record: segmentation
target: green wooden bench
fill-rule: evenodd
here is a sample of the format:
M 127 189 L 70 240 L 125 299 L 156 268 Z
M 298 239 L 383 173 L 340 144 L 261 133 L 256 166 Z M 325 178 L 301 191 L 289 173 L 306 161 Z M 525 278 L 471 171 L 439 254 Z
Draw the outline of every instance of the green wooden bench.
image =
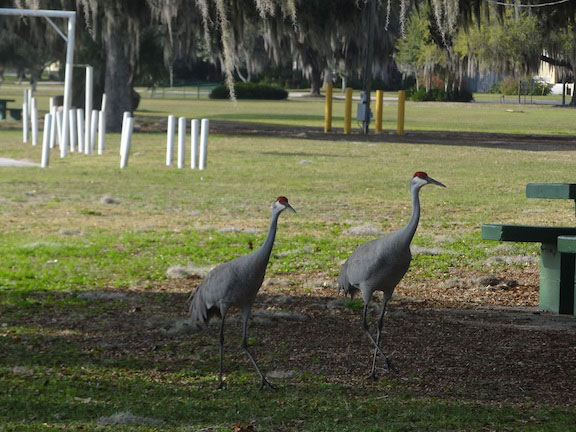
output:
M 540 310 L 557 313 L 574 315 L 576 311 L 575 299 L 576 239 L 576 227 L 557 227 L 495 224 L 483 224 L 482 229 L 482 238 L 486 240 L 493 240 L 519 242 L 541 242 L 540 270 Z M 576 184 L 528 184 L 526 188 L 526 197 L 531 198 L 564 199 L 576 199 Z
M 13 99 L 0 99 L 0 120 L 4 120 L 7 119 L 7 110 L 9 109 L 6 105 L 10 102 L 15 102 L 15 100 Z

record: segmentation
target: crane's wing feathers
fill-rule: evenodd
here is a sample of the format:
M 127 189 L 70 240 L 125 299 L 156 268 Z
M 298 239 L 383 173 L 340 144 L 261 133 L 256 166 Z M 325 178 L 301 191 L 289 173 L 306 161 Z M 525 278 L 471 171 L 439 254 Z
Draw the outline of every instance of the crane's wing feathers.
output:
M 235 271 L 231 261 L 220 265 L 211 270 L 196 290 L 193 295 L 190 306 L 189 311 L 193 323 L 197 325 L 206 323 L 214 316 L 219 316 L 221 313 L 220 302 L 226 295 L 231 288 L 238 285 L 239 279 Z
M 360 246 L 351 254 L 343 266 L 339 280 L 341 284 L 345 283 L 348 287 L 341 285 L 345 292 L 351 289 L 385 290 L 394 288 L 408 270 L 411 259 L 409 245 L 403 245 L 394 234 L 371 241 Z
M 208 322 L 212 316 L 220 316 L 225 313 L 230 306 L 246 306 L 253 301 L 263 281 L 267 262 L 262 264 L 256 261 L 253 255 L 249 254 L 224 263 L 216 267 L 209 273 L 198 287 L 193 295 L 189 310 L 193 322 L 198 325 Z

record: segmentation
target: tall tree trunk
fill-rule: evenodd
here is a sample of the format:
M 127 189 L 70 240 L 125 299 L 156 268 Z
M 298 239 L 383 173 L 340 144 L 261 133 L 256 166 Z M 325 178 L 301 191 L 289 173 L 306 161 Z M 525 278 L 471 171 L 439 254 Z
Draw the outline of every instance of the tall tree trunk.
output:
M 321 70 L 314 64 L 312 65 L 311 66 L 311 72 L 310 76 L 311 84 L 311 89 L 310 94 L 312 95 L 319 96 L 320 94 L 320 89 L 322 84 L 321 75 Z
M 123 113 L 127 111 L 132 112 L 132 86 L 129 60 L 126 52 L 124 48 L 125 41 L 129 39 L 125 36 L 126 28 L 121 19 L 115 17 L 108 17 L 105 24 L 106 40 L 105 92 L 107 97 L 106 118 L 107 130 L 111 132 L 120 132 L 122 127 Z

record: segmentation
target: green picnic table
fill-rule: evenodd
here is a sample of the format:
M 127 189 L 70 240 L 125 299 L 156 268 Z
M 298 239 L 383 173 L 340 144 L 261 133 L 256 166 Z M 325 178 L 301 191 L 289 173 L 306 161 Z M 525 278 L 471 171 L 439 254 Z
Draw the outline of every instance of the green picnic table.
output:
M 534 242 L 541 243 L 540 268 L 540 281 L 539 304 L 541 310 L 555 313 L 575 315 L 576 309 L 575 283 L 576 255 L 576 227 L 561 227 L 496 224 L 483 224 L 482 229 L 482 238 L 486 240 L 493 240 L 519 242 Z M 528 184 L 526 188 L 526 198 L 563 199 L 571 199 L 576 201 L 576 184 Z
M 17 109 L 15 108 L 9 109 L 7 105 L 10 102 L 15 102 L 15 99 L 0 99 L 0 120 L 4 120 L 8 118 L 7 112 L 10 111 L 10 116 L 16 120 L 20 120 L 21 116 L 21 109 Z

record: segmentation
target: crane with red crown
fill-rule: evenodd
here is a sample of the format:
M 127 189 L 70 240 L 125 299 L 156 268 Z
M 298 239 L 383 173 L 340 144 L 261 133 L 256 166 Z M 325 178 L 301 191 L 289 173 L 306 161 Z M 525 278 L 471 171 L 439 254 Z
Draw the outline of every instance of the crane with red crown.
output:
M 218 315 L 221 319 L 219 339 L 220 345 L 220 356 L 218 382 L 218 389 L 223 387 L 224 324 L 226 315 L 229 309 L 234 306 L 241 310 L 243 323 L 242 342 L 242 347 L 262 380 L 260 388 L 266 386 L 274 390 L 276 387 L 269 382 L 261 371 L 252 355 L 248 349 L 247 335 L 248 321 L 253 303 L 259 290 L 262 285 L 276 235 L 278 218 L 281 213 L 287 209 L 295 212 L 285 196 L 279 196 L 272 206 L 272 214 L 270 226 L 266 239 L 260 248 L 249 254 L 221 264 L 210 271 L 203 281 L 192 295 L 189 311 L 192 322 L 195 326 L 205 325 L 213 317 Z
M 412 256 L 410 249 L 410 244 L 416 231 L 420 217 L 420 207 L 419 192 L 422 187 L 429 184 L 445 187 L 442 183 L 431 178 L 424 172 L 418 171 L 413 176 L 410 183 L 410 189 L 413 207 L 411 217 L 407 225 L 395 232 L 361 245 L 350 255 L 341 268 L 338 279 L 339 285 L 339 291 L 343 290 L 353 298 L 356 292 L 360 291 L 363 299 L 362 328 L 369 338 L 374 348 L 372 366 L 369 378 L 376 379 L 376 361 L 379 353 L 383 356 L 387 367 L 391 368 L 389 360 L 380 348 L 380 342 L 386 306 L 393 294 L 395 288 L 409 268 Z M 377 324 L 376 339 L 371 335 L 367 321 L 367 308 L 374 291 L 383 291 L 383 306 Z

